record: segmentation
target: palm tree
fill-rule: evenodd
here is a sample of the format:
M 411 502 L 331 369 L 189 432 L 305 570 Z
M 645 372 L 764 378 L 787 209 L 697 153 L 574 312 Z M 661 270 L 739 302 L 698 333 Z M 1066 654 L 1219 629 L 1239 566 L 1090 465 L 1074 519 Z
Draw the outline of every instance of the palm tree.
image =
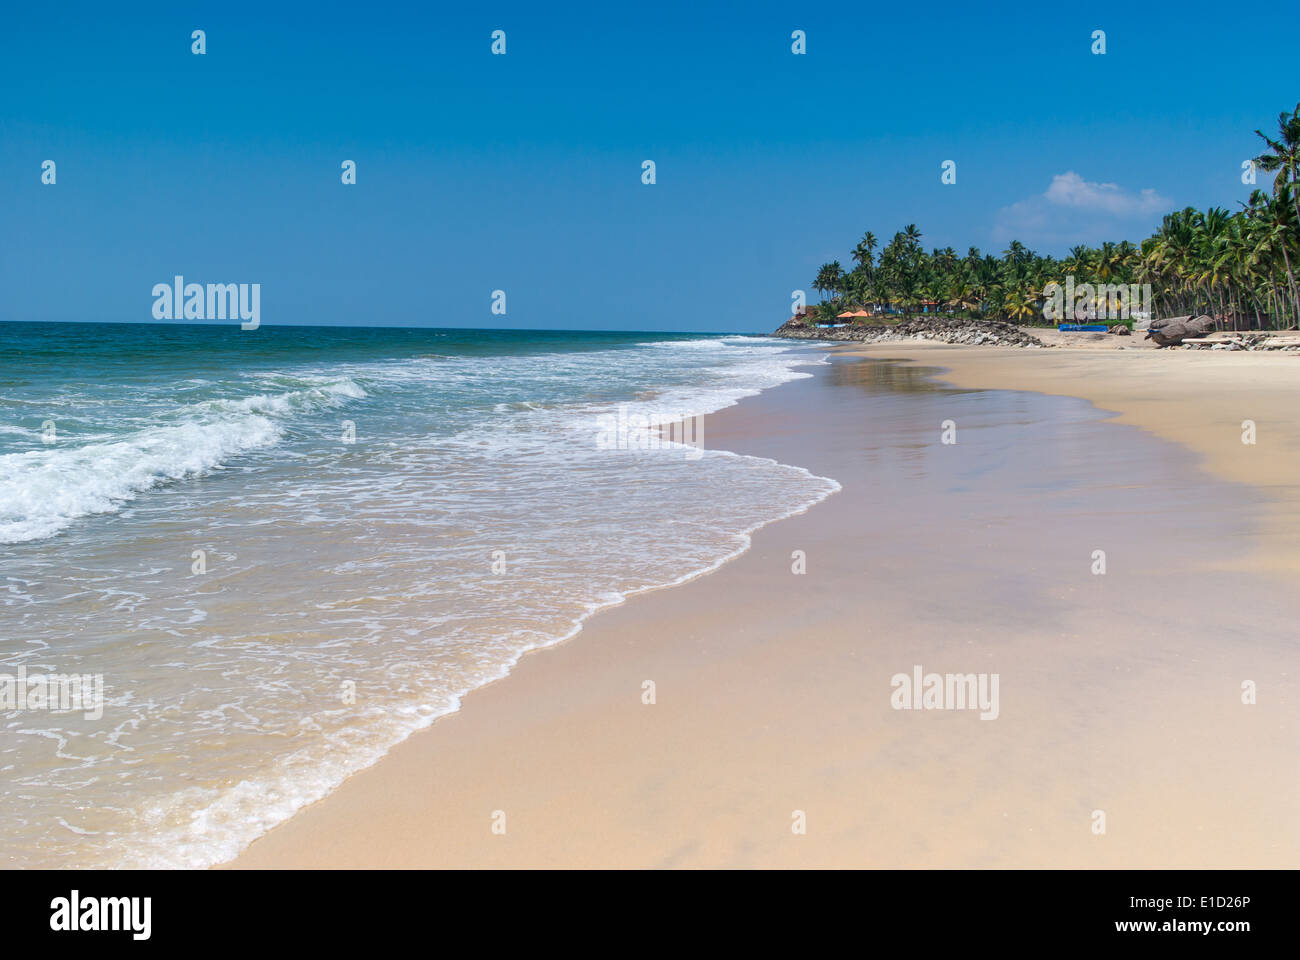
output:
M 1040 311 L 1039 293 L 1031 287 L 1021 286 L 1009 292 L 1006 303 L 1007 314 L 1012 320 L 1021 321 L 1029 319 Z
M 1275 172 L 1274 189 L 1275 196 L 1284 185 L 1290 183 L 1293 187 L 1293 200 L 1298 218 L 1300 218 L 1300 176 L 1300 102 L 1289 116 L 1284 110 L 1278 117 L 1279 138 L 1275 141 L 1256 129 L 1257 134 L 1272 151 L 1255 158 L 1255 163 L 1262 169 L 1269 172 Z
M 811 285 L 818 294 L 820 298 L 824 298 L 824 292 L 826 288 L 826 283 L 829 278 L 828 273 L 828 264 L 823 264 L 819 269 Z
M 968 279 L 958 274 L 949 280 L 946 295 L 943 299 L 947 307 L 955 312 L 966 311 L 971 311 L 977 308 L 979 304 L 974 288 Z
M 1261 328 L 1300 324 L 1300 286 L 1295 275 L 1300 259 L 1300 103 L 1294 111 L 1280 115 L 1278 138 L 1270 138 L 1257 131 L 1271 151 L 1255 160 L 1261 168 L 1276 172 L 1271 194 L 1258 189 L 1236 214 L 1218 207 L 1202 211 L 1189 207 L 1167 214 L 1156 232 L 1136 245 L 1126 240 L 1104 242 L 1098 247 L 1074 246 L 1063 260 L 1040 255 L 1013 239 L 999 258 L 972 246 L 962 258 L 950 246 L 927 253 L 921 246 L 922 233 L 915 224 L 907 224 L 877 253 L 876 235 L 867 231 L 853 251 L 854 270 L 846 276 L 838 261 L 821 266 L 814 286 L 818 291 L 912 309 L 923 298 L 936 300 L 953 310 L 978 310 L 982 316 L 1024 320 L 1036 312 L 1043 287 L 1073 274 L 1077 284 L 1111 285 L 1148 284 L 1160 313 L 1209 312 L 1232 319 L 1234 326 L 1246 318 Z
M 829 281 L 827 288 L 832 295 L 832 298 L 844 292 L 847 286 L 846 279 L 846 275 L 843 270 L 839 261 L 835 260 L 829 266 Z
M 832 263 L 825 263 L 820 267 L 812 286 L 824 298 L 825 293 L 834 289 L 837 281 L 837 275 L 840 269 L 840 264 L 836 261 Z
M 1291 184 L 1284 184 L 1280 192 L 1271 200 L 1259 190 L 1253 192 L 1248 210 L 1256 224 L 1257 260 L 1278 265 L 1278 260 L 1286 276 L 1293 318 L 1300 318 L 1300 297 L 1297 293 L 1297 287 L 1288 247 L 1294 245 L 1297 234 L 1297 221 L 1294 216 L 1293 189 Z M 1281 302 L 1279 293 L 1275 288 L 1274 301 Z M 1285 307 L 1279 311 L 1285 316 Z
M 878 243 L 877 239 L 872 231 L 867 231 L 853 252 L 853 259 L 862 267 L 870 269 L 874 261 L 874 251 Z

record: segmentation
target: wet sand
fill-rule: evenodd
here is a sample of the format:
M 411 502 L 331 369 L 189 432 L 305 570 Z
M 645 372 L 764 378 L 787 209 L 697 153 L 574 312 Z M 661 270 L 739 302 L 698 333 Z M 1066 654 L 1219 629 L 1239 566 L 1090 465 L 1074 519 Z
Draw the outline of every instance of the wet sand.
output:
M 1074 342 L 1069 349 L 1032 350 L 988 348 L 970 349 L 930 343 L 887 344 L 866 348 L 836 348 L 845 356 L 899 357 L 943 368 L 942 381 L 959 387 L 1032 391 L 1085 398 L 1103 410 L 1114 412 L 1115 422 L 1134 425 L 1197 453 L 1199 465 L 1212 475 L 1254 488 L 1247 496 L 1265 499 L 1268 510 L 1252 519 L 1258 549 L 1243 560 L 1258 571 L 1283 570 L 1300 574 L 1300 353 L 1160 350 L 1136 340 L 1117 350 L 1115 337 Z M 1248 420 L 1255 424 L 1256 443 L 1242 444 L 1243 423 Z M 1078 336 L 1033 330 L 1050 341 Z
M 255 843 L 233 867 L 1294 866 L 1300 864 L 1296 614 L 1295 460 L 1295 362 L 1234 368 L 1122 356 L 896 345 L 868 349 L 877 356 L 920 357 L 927 366 L 839 356 L 814 377 L 782 386 L 707 418 L 707 445 L 776 458 L 840 480 L 844 490 L 807 512 L 758 530 L 751 550 L 714 573 L 600 613 L 569 643 L 527 656 L 507 678 L 469 695 L 463 706 Z M 891 677 L 925 671 L 999 675 L 998 718 L 983 720 L 975 710 L 894 710 Z M 1179 442 L 1252 415 L 1261 426 L 1253 462 L 1220 441 Z M 957 443 L 941 443 L 943 421 L 954 421 Z M 1241 703 L 1245 681 L 1257 685 L 1257 704 Z M 1106 551 L 1106 574 L 1094 574 L 1096 550 Z M 654 681 L 655 703 L 643 703 L 644 682 Z M 1111 418 L 1078 396 L 1123 413 Z M 807 573 L 792 572 L 800 550 Z

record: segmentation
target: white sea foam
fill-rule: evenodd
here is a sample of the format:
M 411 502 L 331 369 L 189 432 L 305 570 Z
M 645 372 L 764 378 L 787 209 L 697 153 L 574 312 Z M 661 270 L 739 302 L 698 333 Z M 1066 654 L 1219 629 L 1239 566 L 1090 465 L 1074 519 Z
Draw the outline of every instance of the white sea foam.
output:
M 623 404 L 651 414 L 705 415 L 806 373 L 797 368 L 822 357 L 759 341 L 727 337 L 617 350 L 347 363 L 276 373 L 245 371 L 257 392 L 189 402 L 166 424 L 139 425 L 119 440 L 12 455 L 39 457 L 44 478 L 23 462 L 23 480 L 47 479 L 61 494 L 19 501 L 16 514 L 57 530 L 93 513 L 151 504 L 148 515 L 117 526 L 108 559 L 86 560 L 78 538 L 51 540 L 45 562 L 75 571 L 52 590 L 14 589 L 11 636 L 27 636 L 22 659 L 71 670 L 91 662 L 107 676 L 104 725 L 62 728 L 0 747 L 0 761 L 32 770 L 23 787 L 37 810 L 0 810 L 50 865 L 199 866 L 220 862 L 459 704 L 466 693 L 507 673 L 525 652 L 570 638 L 593 613 L 636 594 L 703 575 L 748 548 L 753 530 L 818 502 L 839 488 L 835 481 L 772 461 L 709 448 L 700 459 L 611 456 L 597 449 L 591 434 L 601 416 Z M 182 482 L 252 454 L 258 454 L 258 473 L 220 487 Z M 187 519 L 183 544 L 155 534 L 148 524 L 178 517 Z M 188 551 L 198 544 L 211 550 L 206 577 L 191 577 Z M 341 706 L 337 686 L 352 679 L 363 688 L 356 706 Z M 357 442 L 340 444 L 335 431 L 341 416 L 356 420 Z M 497 548 L 508 558 L 509 576 L 494 576 L 488 563 Z
M 115 511 L 145 491 L 166 483 L 204 474 L 236 455 L 274 445 L 284 432 L 283 420 L 294 414 L 365 396 L 364 390 L 351 380 L 344 379 L 279 394 L 261 394 L 245 398 L 205 400 L 165 414 L 169 422 L 139 428 L 118 439 L 78 443 L 76 439 L 60 439 L 47 447 L 0 455 L 0 543 L 15 543 L 50 538 L 83 517 Z

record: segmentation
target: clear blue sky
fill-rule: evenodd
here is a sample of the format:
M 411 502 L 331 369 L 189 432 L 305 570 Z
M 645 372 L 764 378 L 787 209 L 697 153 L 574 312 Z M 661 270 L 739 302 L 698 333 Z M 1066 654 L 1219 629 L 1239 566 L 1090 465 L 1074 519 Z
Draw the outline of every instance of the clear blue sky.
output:
M 1144 238 L 1174 206 L 1231 206 L 1247 196 L 1239 164 L 1259 151 L 1253 128 L 1275 129 L 1277 112 L 1300 101 L 1299 13 L 1289 4 L 940 4 L 675 3 L 563 5 L 337 4 L 5 4 L 0 17 L 0 320 L 151 321 L 151 287 L 180 273 L 193 282 L 261 282 L 263 324 L 293 323 L 751 331 L 772 329 L 788 315 L 791 289 L 808 289 L 819 263 L 847 255 L 866 228 L 886 240 L 907 222 L 921 227 L 925 245 L 1000 251 L 1012 234 L 1040 252 L 1062 252 L 1075 242 Z M 507 316 L 489 313 L 491 290 L 507 291 Z M 507 55 L 490 55 L 490 32 L 507 31 Z M 340 184 L 340 163 L 356 160 L 358 185 Z M 1107 55 L 1090 54 L 1092 30 L 1107 31 Z M 806 30 L 808 54 L 791 55 L 792 30 Z M 941 162 L 957 161 L 957 185 L 940 184 Z M 41 161 L 57 162 L 57 185 L 41 185 Z M 192 56 L 190 32 L 206 30 L 207 54 Z M 640 183 L 642 160 L 657 162 L 657 184 Z

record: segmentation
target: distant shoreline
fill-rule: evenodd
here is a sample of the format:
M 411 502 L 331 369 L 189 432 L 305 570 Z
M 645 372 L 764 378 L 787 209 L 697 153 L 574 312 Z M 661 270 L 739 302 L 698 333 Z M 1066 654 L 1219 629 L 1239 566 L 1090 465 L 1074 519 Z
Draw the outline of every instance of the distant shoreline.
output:
M 876 323 L 852 323 L 836 327 L 810 326 L 803 322 L 788 321 L 770 335 L 777 338 L 839 342 L 874 342 L 925 339 L 959 344 L 1040 347 L 1045 345 L 1030 328 L 1024 328 L 1005 321 L 937 316 L 911 316 L 892 324 Z

